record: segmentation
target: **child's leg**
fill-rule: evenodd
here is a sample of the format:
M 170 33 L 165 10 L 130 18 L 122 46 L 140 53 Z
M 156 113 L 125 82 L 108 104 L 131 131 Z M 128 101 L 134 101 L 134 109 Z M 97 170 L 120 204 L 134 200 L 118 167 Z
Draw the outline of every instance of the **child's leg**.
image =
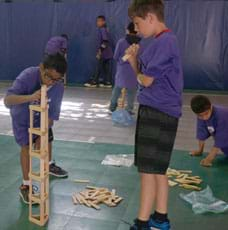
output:
M 156 191 L 156 211 L 159 213 L 163 214 L 167 214 L 168 196 L 169 187 L 168 186 L 168 179 L 166 175 L 155 175 L 156 185 L 157 190 Z
M 111 112 L 112 110 L 112 112 L 116 110 L 118 104 L 118 100 L 121 94 L 121 90 L 123 90 L 119 87 L 115 86 L 113 89 L 112 94 L 110 106 L 109 108 Z
M 136 90 L 134 89 L 127 89 L 127 106 L 126 110 L 129 112 L 133 112 L 132 111 L 134 108 L 134 103 L 136 92 Z
M 153 174 L 148 174 L 142 173 L 140 174 L 141 180 L 141 186 L 140 203 L 140 207 L 138 217 L 139 220 L 144 221 L 148 221 L 150 217 L 152 209 L 153 208 L 156 196 L 156 182 L 155 175 Z
M 96 70 L 94 76 L 93 80 L 97 85 L 99 83 L 99 79 L 102 71 L 103 60 L 102 59 L 98 59 L 100 60 L 97 60 Z
M 21 161 L 21 165 L 23 177 L 23 180 L 28 181 L 29 179 L 29 146 L 25 145 L 27 146 L 22 146 L 21 149 L 21 158 L 20 156 Z
M 112 79 L 111 64 L 111 59 L 107 59 L 109 60 L 105 60 L 104 63 L 103 67 L 104 73 L 104 78 L 105 76 L 104 80 L 104 83 L 108 84 L 112 84 Z

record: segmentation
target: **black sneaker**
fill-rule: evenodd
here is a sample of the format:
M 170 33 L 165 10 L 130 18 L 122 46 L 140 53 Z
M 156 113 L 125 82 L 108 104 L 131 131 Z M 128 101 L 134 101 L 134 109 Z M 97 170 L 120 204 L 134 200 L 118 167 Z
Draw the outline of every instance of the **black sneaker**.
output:
M 88 82 L 84 84 L 85 87 L 94 88 L 98 86 L 96 82 L 92 80 L 93 81 Z
M 108 83 L 105 83 L 104 87 L 107 88 L 112 88 L 112 84 L 110 82 L 106 82 Z
M 49 174 L 59 178 L 63 178 L 68 177 L 68 172 L 67 172 L 60 167 L 58 166 L 54 163 L 53 163 L 49 165 Z
M 25 204 L 29 204 L 29 185 L 23 185 L 23 183 L 20 187 L 20 192 L 19 194 L 22 200 Z M 32 185 L 32 189 L 33 189 L 32 193 L 34 194 L 38 191 L 38 187 L 34 185 Z M 33 204 L 35 204 L 34 201 Z

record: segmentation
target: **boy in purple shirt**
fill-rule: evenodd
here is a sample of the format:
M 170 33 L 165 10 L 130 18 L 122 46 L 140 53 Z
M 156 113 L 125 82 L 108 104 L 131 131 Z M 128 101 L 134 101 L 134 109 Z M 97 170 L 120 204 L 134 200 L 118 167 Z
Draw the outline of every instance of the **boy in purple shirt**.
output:
M 84 84 L 84 86 L 89 87 L 97 87 L 98 85 L 101 87 L 111 88 L 112 86 L 112 80 L 111 67 L 112 63 L 113 53 L 111 46 L 111 42 L 110 35 L 107 28 L 105 16 L 101 15 L 97 17 L 97 22 L 96 20 L 98 30 L 97 31 L 97 54 L 96 52 L 97 65 L 95 74 L 91 80 L 87 83 Z M 101 81 L 99 80 L 102 79 Z
M 136 35 L 137 33 L 134 27 L 134 23 L 130 22 L 127 28 L 127 33 L 126 37 L 120 39 L 117 43 L 114 55 L 114 59 L 117 63 L 117 68 L 115 78 L 115 85 L 112 92 L 112 96 L 110 106 L 110 110 L 111 112 L 115 111 L 117 107 L 118 99 L 121 93 L 121 91 L 124 87 L 127 91 L 127 106 L 126 110 L 131 114 L 133 113 L 132 111 L 134 107 L 135 93 L 136 95 L 137 86 L 137 82 L 136 78 L 135 73 L 128 62 L 124 62 L 122 59 L 125 53 L 125 51 L 129 46 L 133 44 L 137 44 L 140 42 L 141 38 Z
M 166 173 L 170 160 L 176 135 L 179 117 L 181 116 L 183 81 L 183 76 L 179 50 L 176 37 L 166 26 L 164 22 L 164 2 L 161 0 L 148 0 L 140 1 L 134 0 L 129 9 L 129 16 L 132 18 L 138 32 L 145 38 L 153 37 L 154 38 L 141 54 L 138 53 L 139 49 L 139 45 L 134 44 L 125 51 L 128 56 L 128 60 L 134 71 L 140 86 L 140 90 L 138 94 L 139 109 L 138 114 L 135 138 L 135 164 L 138 168 L 140 174 L 141 186 L 140 206 L 138 216 L 130 230 L 148 230 L 152 229 L 169 230 L 170 226 L 167 213 L 168 193 L 168 180 Z M 152 208 L 155 208 L 155 212 L 151 215 Z
M 64 56 L 67 54 L 67 50 L 68 36 L 65 34 L 60 35 L 62 36 L 55 36 L 50 38 L 47 43 L 45 49 L 45 54 L 48 55 L 53 55 L 59 53 Z
M 65 34 L 60 35 L 62 36 L 57 36 L 50 38 L 46 45 L 45 50 L 45 55 L 53 55 L 58 53 L 64 56 L 67 61 L 67 51 L 68 41 L 69 39 L 67 35 Z M 63 78 L 64 84 L 65 85 L 67 84 L 67 80 L 66 73 L 65 73 Z
M 192 110 L 197 116 L 197 138 L 199 141 L 199 146 L 198 150 L 192 151 L 189 153 L 193 156 L 201 156 L 203 153 L 206 139 L 207 140 L 211 135 L 214 139 L 214 145 L 210 151 L 207 157 L 201 161 L 201 165 L 207 167 L 212 166 L 212 162 L 216 157 L 219 152 L 223 152 L 227 158 L 228 156 L 228 108 L 220 106 L 212 105 L 209 99 L 205 96 L 201 95 L 196 95 L 198 96 L 193 97 L 191 101 L 191 106 Z
M 64 57 L 60 53 L 59 54 L 46 56 L 42 63 L 37 67 L 31 67 L 24 70 L 16 79 L 13 83 L 12 87 L 9 88 L 4 99 L 5 104 L 10 110 L 14 135 L 17 144 L 21 146 L 21 163 L 23 178 L 23 183 L 20 188 L 20 195 L 23 201 L 28 204 L 29 202 L 29 175 L 28 177 L 29 169 L 29 135 L 28 130 L 30 125 L 29 120 L 29 105 L 32 103 L 36 103 L 40 100 L 41 92 L 41 85 L 44 84 L 48 86 L 48 90 L 47 94 L 49 99 L 49 146 L 50 174 L 59 177 L 67 177 L 68 173 L 56 165 L 51 159 L 51 143 L 53 140 L 53 133 L 51 127 L 53 126 L 54 120 L 58 120 L 59 118 L 64 88 L 62 81 L 62 77 L 66 71 L 67 65 Z M 34 126 L 38 126 L 40 119 L 39 112 L 35 116 Z M 39 145 L 39 138 L 35 137 L 34 141 L 36 145 Z

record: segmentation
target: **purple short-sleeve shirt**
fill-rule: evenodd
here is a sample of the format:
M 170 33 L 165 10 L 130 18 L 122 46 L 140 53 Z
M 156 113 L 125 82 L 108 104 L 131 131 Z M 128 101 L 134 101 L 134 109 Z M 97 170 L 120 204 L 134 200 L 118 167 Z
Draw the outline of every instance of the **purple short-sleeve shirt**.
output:
M 206 120 L 197 119 L 197 139 L 200 140 L 204 141 L 205 140 L 211 136 L 213 136 L 215 141 L 214 146 L 221 149 L 227 157 L 228 155 L 228 108 L 214 105 L 212 114 L 209 120 L 204 121 Z
M 138 96 L 138 100 L 140 104 L 149 106 L 154 108 L 171 116 L 178 118 L 181 116 L 182 99 L 183 83 L 183 74 L 181 60 L 178 46 L 176 36 L 170 31 L 168 31 L 163 33 L 151 41 L 147 46 L 139 57 L 139 61 L 141 66 L 141 70 L 143 74 L 149 77 L 153 77 L 154 79 L 153 83 L 148 87 L 140 87 Z
M 112 49 L 110 45 L 111 42 L 110 35 L 106 27 L 100 27 L 102 28 L 98 28 L 97 33 L 97 49 L 100 49 L 103 42 L 105 41 L 107 42 L 107 46 L 102 52 L 101 58 L 102 57 L 104 59 L 112 59 L 113 57 L 113 53 Z
M 11 87 L 7 90 L 7 95 L 30 95 L 41 88 L 40 74 L 39 67 L 31 67 L 24 70 L 16 79 Z M 22 146 L 24 145 L 28 145 L 29 137 L 28 131 L 29 125 L 29 107 L 30 103 L 26 103 L 22 104 L 9 106 L 10 112 L 12 119 L 12 125 L 15 138 L 17 143 Z M 57 83 L 49 88 L 47 93 L 49 102 L 49 119 L 58 120 L 60 115 L 61 104 L 63 96 L 64 91 L 64 87 L 63 83 Z M 38 126 L 40 120 L 39 116 L 35 116 L 35 121 L 34 126 Z

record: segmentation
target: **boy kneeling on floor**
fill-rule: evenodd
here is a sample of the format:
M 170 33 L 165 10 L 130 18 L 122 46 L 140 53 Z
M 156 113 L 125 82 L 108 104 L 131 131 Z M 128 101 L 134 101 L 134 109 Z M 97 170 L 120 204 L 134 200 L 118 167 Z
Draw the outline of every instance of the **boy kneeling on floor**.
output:
M 214 145 L 211 149 L 207 157 L 201 161 L 201 165 L 207 167 L 212 166 L 212 163 L 216 157 L 219 152 L 223 152 L 228 158 L 228 108 L 211 104 L 210 100 L 206 96 L 200 95 L 196 95 L 198 96 L 193 97 L 191 101 L 191 106 L 192 110 L 197 116 L 197 138 L 199 142 L 199 147 L 197 150 L 189 152 L 193 156 L 201 156 L 203 153 L 206 139 L 207 140 L 211 135 L 214 139 Z

